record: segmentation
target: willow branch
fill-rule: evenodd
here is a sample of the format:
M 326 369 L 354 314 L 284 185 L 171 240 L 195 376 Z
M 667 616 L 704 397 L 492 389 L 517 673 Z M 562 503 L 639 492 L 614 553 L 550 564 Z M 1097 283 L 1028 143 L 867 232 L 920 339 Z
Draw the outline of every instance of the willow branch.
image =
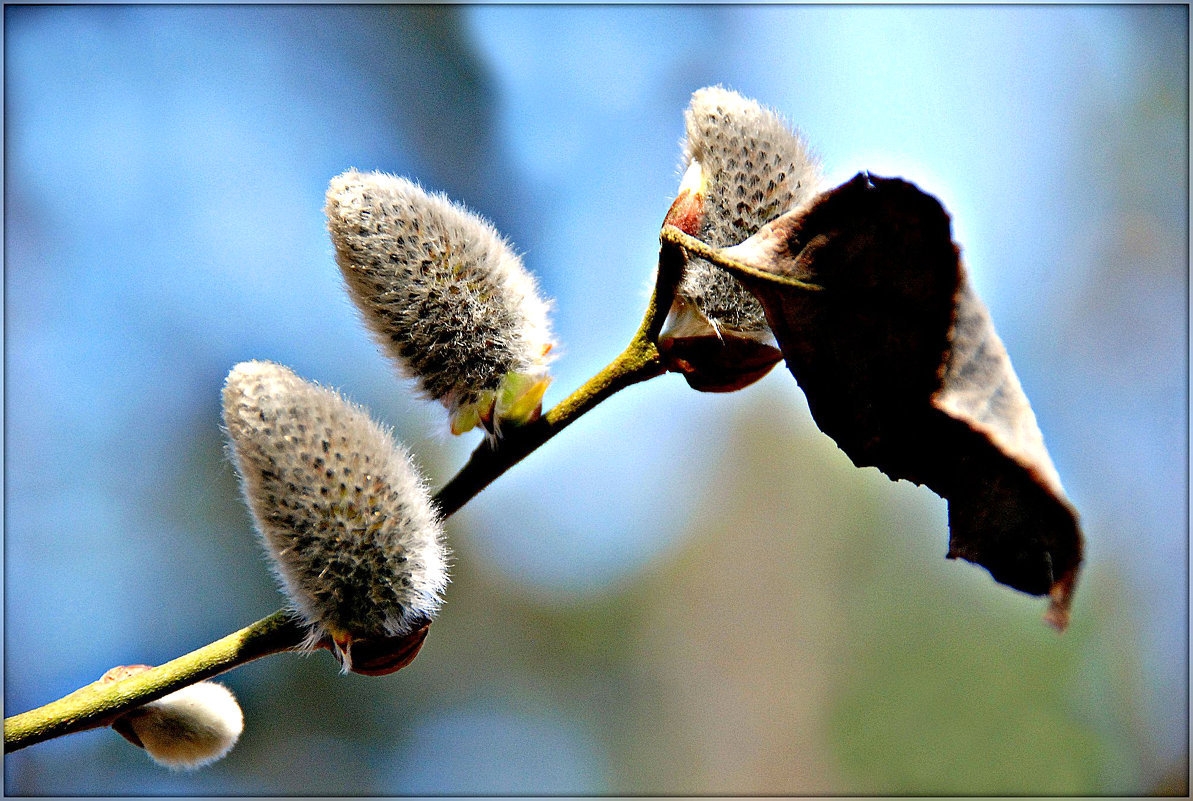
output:
M 112 683 L 92 683 L 56 701 L 4 720 L 5 753 L 56 737 L 113 724 L 122 714 L 177 690 L 268 655 L 297 649 L 305 641 L 306 631 L 298 621 L 282 610 L 226 637 L 169 662 Z M 482 443 L 455 477 L 433 498 L 445 518 L 451 515 L 503 473 L 596 405 L 627 386 L 658 376 L 665 371 L 655 344 L 683 272 L 685 256 L 681 248 L 665 243 L 661 249 L 656 284 L 643 322 L 626 349 L 608 366 L 532 424 L 511 430 L 495 447 Z
M 285 611 L 279 611 L 230 635 L 157 667 L 115 682 L 90 684 L 50 704 L 7 718 L 4 723 L 5 753 L 53 738 L 111 724 L 124 713 L 184 687 L 215 676 L 260 657 L 295 649 L 302 643 L 306 635 L 305 629 Z

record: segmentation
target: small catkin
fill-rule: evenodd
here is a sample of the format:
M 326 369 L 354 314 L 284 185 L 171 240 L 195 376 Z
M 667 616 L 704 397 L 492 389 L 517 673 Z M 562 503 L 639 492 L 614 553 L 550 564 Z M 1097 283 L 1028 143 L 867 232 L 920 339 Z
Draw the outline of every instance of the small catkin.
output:
M 819 166 L 802 137 L 775 112 L 720 86 L 696 90 L 686 111 L 685 168 L 698 163 L 705 195 L 702 224 L 693 234 L 714 247 L 728 247 L 744 241 L 766 223 L 812 199 L 822 183 Z M 769 332 L 760 303 L 729 274 L 701 259 L 692 260 L 678 289 L 678 297 L 691 303 L 717 329 L 728 329 L 742 333 Z
M 331 390 L 303 380 L 286 367 L 260 360 L 239 364 L 229 373 L 223 393 L 224 421 L 245 496 L 284 591 L 309 628 L 308 646 L 331 638 L 347 670 L 351 668 L 349 647 L 353 641 L 402 636 L 425 625 L 437 610 L 447 581 L 447 558 L 440 521 L 432 507 L 425 484 L 406 451 L 361 409 Z
M 221 684 L 205 681 L 188 686 L 136 709 L 121 718 L 121 725 L 130 730 L 152 759 L 159 764 L 174 769 L 195 769 L 219 760 L 229 752 L 237 741 L 244 727 L 243 713 L 233 693 Z
M 337 260 L 349 292 L 370 331 L 404 376 L 416 379 L 423 394 L 441 402 L 450 412 L 453 433 L 462 433 L 481 423 L 495 435 L 503 422 L 521 424 L 537 417 L 548 381 L 546 363 L 552 343 L 547 304 L 539 297 L 536 282 L 497 231 L 488 223 L 442 195 L 429 193 L 405 178 L 378 172 L 363 173 L 352 169 L 330 181 L 325 210 Z

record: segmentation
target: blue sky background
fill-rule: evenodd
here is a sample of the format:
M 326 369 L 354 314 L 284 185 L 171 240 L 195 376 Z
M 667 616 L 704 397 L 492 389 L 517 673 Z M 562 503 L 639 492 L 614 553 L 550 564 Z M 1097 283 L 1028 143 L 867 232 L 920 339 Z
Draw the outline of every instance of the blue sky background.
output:
M 219 389 L 233 363 L 272 358 L 367 405 L 416 452 L 436 486 L 451 476 L 478 437 L 447 438 L 441 410 L 416 399 L 375 350 L 341 289 L 321 211 L 327 180 L 351 166 L 409 175 L 486 215 L 513 241 L 553 302 L 560 347 L 549 404 L 603 367 L 638 326 L 650 284 L 660 222 L 678 185 L 682 112 L 693 89 L 720 82 L 779 110 L 807 135 L 836 183 L 862 169 L 911 179 L 946 204 L 973 281 L 1007 346 L 1086 531 L 1088 562 L 1074 612 L 1116 631 L 1122 664 L 1074 644 L 1073 698 L 1109 683 L 1133 688 L 1132 720 L 1120 729 L 1084 720 L 1108 750 L 1104 773 L 1068 790 L 1147 792 L 1188 759 L 1188 14 L 1183 6 L 838 7 L 596 6 L 335 7 L 331 6 L 10 6 L 5 8 L 5 714 L 57 698 L 118 664 L 164 661 L 273 611 L 279 604 L 220 448 Z M 928 493 L 847 469 L 815 429 L 790 373 L 782 370 L 735 396 L 702 396 L 671 375 L 616 396 L 497 483 L 452 520 L 458 567 L 438 643 L 478 626 L 499 650 L 510 629 L 468 606 L 468 579 L 517 599 L 517 609 L 565 621 L 685 566 L 706 512 L 722 500 L 691 488 L 714 485 L 748 426 L 822 447 L 841 498 L 863 484 L 880 507 L 913 509 L 893 542 L 923 550 L 912 584 L 963 571 L 953 613 L 963 617 L 989 578 L 945 560 L 944 507 Z M 677 788 L 660 759 L 621 755 L 595 703 L 578 717 L 563 685 L 517 663 L 492 673 L 451 662 L 446 650 L 361 693 L 425 693 L 360 721 L 351 700 L 363 685 L 318 658 L 245 668 L 229 676 L 250 715 L 246 740 L 227 761 L 192 777 L 165 773 L 106 731 L 38 746 L 4 760 L 8 793 L 194 793 L 609 792 Z M 823 770 L 785 784 L 759 773 L 713 791 L 915 791 L 869 769 L 824 723 Z M 606 690 L 670 685 L 648 660 L 626 653 Z M 846 510 L 796 526 L 813 539 L 849 536 Z M 1028 608 L 1027 627 L 1043 606 L 991 587 L 989 603 Z M 250 740 L 290 714 L 297 739 Z M 687 745 L 710 773 L 727 751 Z M 547 646 L 531 626 L 524 659 L 533 664 Z M 786 523 L 755 537 L 792 541 Z M 464 669 L 458 687 L 429 673 Z M 303 704 L 275 708 L 279 686 Z M 757 591 L 746 570 L 738 595 Z M 765 466 L 785 471 L 786 452 Z

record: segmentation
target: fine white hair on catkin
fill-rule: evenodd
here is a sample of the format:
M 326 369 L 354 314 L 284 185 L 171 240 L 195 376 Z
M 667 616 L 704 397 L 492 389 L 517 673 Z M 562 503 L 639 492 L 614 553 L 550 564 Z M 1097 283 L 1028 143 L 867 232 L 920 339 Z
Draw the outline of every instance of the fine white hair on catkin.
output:
M 232 368 L 223 391 L 223 417 L 244 493 L 285 594 L 309 627 L 309 646 L 328 636 L 383 637 L 403 635 L 423 625 L 438 610 L 447 581 L 447 555 L 440 521 L 431 503 L 424 481 L 405 449 L 363 410 L 331 390 L 304 380 L 286 367 L 263 361 L 248 361 Z
M 741 243 L 769 221 L 811 200 L 820 190 L 822 179 L 819 164 L 802 137 L 776 112 L 730 90 L 717 86 L 694 91 L 685 118 L 684 165 L 699 162 L 705 189 L 704 214 L 698 237 L 711 245 L 723 248 Z M 701 259 L 691 260 L 677 295 L 696 306 L 715 328 L 722 327 L 745 332 L 768 330 L 760 303 L 730 275 Z
M 350 295 L 374 337 L 404 376 L 416 379 L 422 393 L 443 403 L 452 414 L 499 390 L 507 374 L 545 375 L 546 355 L 552 343 L 548 303 L 541 299 L 534 279 L 494 226 L 444 196 L 427 192 L 410 180 L 384 173 L 350 170 L 331 180 L 324 206 L 337 261 Z
M 228 753 L 238 740 L 244 725 L 243 713 L 233 693 L 221 684 L 204 681 L 186 687 L 142 706 L 127 714 L 123 720 L 136 735 L 148 754 L 158 764 L 175 769 L 195 769 L 219 760 Z

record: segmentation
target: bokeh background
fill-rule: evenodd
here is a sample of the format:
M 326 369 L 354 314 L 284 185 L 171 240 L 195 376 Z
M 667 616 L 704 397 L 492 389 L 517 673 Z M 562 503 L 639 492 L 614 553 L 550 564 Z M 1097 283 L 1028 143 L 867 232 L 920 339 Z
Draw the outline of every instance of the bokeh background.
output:
M 328 179 L 349 167 L 397 172 L 469 204 L 509 235 L 551 298 L 561 347 L 550 404 L 618 354 L 641 318 L 657 251 L 657 230 L 678 184 L 683 111 L 694 88 L 719 82 L 780 110 L 813 141 L 835 183 L 862 169 L 913 179 L 949 207 L 972 278 L 1011 354 L 1089 539 L 1071 630 L 1059 637 L 1040 621 L 1044 603 L 995 584 L 982 569 L 946 560 L 946 504 L 926 490 L 857 468 L 812 424 L 800 389 L 783 368 L 737 395 L 702 396 L 671 375 L 616 395 L 478 497 L 448 524 L 456 565 L 445 608 L 417 662 L 387 679 L 340 675 L 328 654 L 265 659 L 226 675 L 249 719 L 241 742 L 225 761 L 196 773 L 168 773 L 108 730 L 36 745 L 4 759 L 7 794 L 362 795 L 441 793 L 1116 794 L 1185 793 L 1188 773 L 1188 11 L 1186 7 L 11 6 L 5 7 L 5 374 L 4 702 L 7 715 L 56 699 L 120 663 L 160 663 L 264 616 L 281 605 L 222 447 L 218 391 L 230 366 L 251 357 L 277 360 L 366 404 L 414 450 L 436 486 L 452 476 L 479 437 L 447 438 L 442 410 L 415 398 L 372 345 L 342 290 L 320 210 Z

